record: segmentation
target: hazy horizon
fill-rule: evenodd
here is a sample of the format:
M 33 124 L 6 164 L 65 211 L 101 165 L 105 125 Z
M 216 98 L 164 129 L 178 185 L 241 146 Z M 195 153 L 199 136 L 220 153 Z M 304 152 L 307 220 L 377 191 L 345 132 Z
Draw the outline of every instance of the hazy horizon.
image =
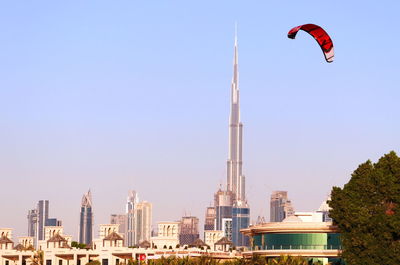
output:
M 141 200 L 153 203 L 153 226 L 159 221 L 178 221 L 185 213 L 197 216 L 203 226 L 205 209 L 213 200 L 213 193 L 226 182 L 226 161 L 228 157 L 228 124 L 235 21 L 238 25 L 241 119 L 243 123 L 243 171 L 246 177 L 246 192 L 251 210 L 251 221 L 262 215 L 269 221 L 269 198 L 273 190 L 287 190 L 296 211 L 316 210 L 334 185 L 342 186 L 359 164 L 369 159 L 374 162 L 386 152 L 400 150 L 400 110 L 397 106 L 400 93 L 398 86 L 400 82 L 397 45 L 399 40 L 397 11 L 400 7 L 398 2 L 383 3 L 359 1 L 332 3 L 313 1 L 303 4 L 227 1 L 206 1 L 196 2 L 180 1 L 157 3 L 129 1 L 63 2 L 44 1 L 34 2 L 4 1 L 0 5 L 0 174 L 3 190 L 0 196 L 1 227 L 14 228 L 14 236 L 27 235 L 27 211 L 34 208 L 39 199 L 50 200 L 50 217 L 61 219 L 67 234 L 78 237 L 80 202 L 83 194 L 90 188 L 93 195 L 94 224 L 109 223 L 110 214 L 123 214 L 129 189 L 137 191 Z M 313 23 L 323 26 L 333 38 L 336 54 L 334 63 L 327 64 L 317 43 L 303 31 L 293 40 L 287 39 L 287 32 L 293 27 L 305 23 Z

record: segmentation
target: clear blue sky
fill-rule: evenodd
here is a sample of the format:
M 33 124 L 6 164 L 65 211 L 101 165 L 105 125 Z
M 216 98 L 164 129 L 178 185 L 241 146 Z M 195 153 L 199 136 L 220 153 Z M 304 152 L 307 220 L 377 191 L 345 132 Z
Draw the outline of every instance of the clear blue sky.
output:
M 228 125 L 230 82 L 232 74 L 234 23 L 238 22 L 241 101 L 244 127 L 244 171 L 247 177 L 247 192 L 253 219 L 260 215 L 269 216 L 269 197 L 272 190 L 288 190 L 296 210 L 315 210 L 334 185 L 344 185 L 357 165 L 368 159 L 376 160 L 383 154 L 400 148 L 400 74 L 398 1 L 300 1 L 206 1 L 0 1 L 0 174 L 2 191 L 0 195 L 0 227 L 13 227 L 16 235 L 24 235 L 27 229 L 26 214 L 41 199 L 50 199 L 51 216 L 62 219 L 67 233 L 77 236 L 79 208 L 82 194 L 92 188 L 96 224 L 108 223 L 110 213 L 123 213 L 128 189 L 135 189 L 143 199 L 154 203 L 154 222 L 179 219 L 185 212 L 198 216 L 203 221 L 205 208 L 213 200 L 213 193 L 224 179 L 228 148 Z M 291 26 L 312 22 L 323 26 L 330 33 L 335 45 L 336 59 L 332 64 L 325 63 L 320 49 L 310 36 L 300 32 L 296 40 L 289 40 L 286 35 Z

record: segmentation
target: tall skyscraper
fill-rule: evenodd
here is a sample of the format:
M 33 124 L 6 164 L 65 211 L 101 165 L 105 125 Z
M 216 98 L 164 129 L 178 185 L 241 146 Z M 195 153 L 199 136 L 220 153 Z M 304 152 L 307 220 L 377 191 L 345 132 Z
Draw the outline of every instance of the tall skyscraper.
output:
M 142 201 L 137 203 L 135 209 L 135 236 L 134 240 L 136 245 L 139 244 L 144 241 L 148 241 L 150 242 L 151 235 L 152 219 L 152 205 L 151 203 L 146 201 Z
M 227 164 L 227 185 L 226 190 L 219 189 L 215 194 L 214 200 L 215 214 L 215 229 L 224 231 L 225 235 L 237 246 L 249 246 L 249 238 L 240 233 L 240 230 L 248 227 L 250 223 L 250 209 L 246 199 L 245 188 L 245 176 L 243 175 L 242 168 L 243 163 L 242 156 L 243 125 L 240 116 L 239 76 L 238 65 L 238 47 L 237 34 L 235 33 L 233 68 L 233 76 L 231 86 L 231 102 L 229 122 L 229 148 Z
M 80 221 L 79 239 L 79 243 L 87 244 L 87 245 L 91 244 L 93 237 L 93 219 L 92 202 L 92 198 L 90 190 L 85 194 L 83 195 L 81 204 Z
M 37 204 L 36 208 L 28 211 L 28 217 L 27 215 L 28 223 L 28 235 L 34 238 L 34 245 L 37 246 L 38 244 L 38 240 L 44 240 L 45 236 L 45 226 L 61 226 L 62 222 L 54 218 L 49 218 L 49 200 L 40 200 Z
M 237 246 L 249 246 L 250 242 L 248 237 L 244 235 L 240 232 L 241 229 L 248 228 L 250 225 L 250 210 L 247 204 L 242 201 L 239 201 L 234 204 L 232 211 L 232 242 Z
M 205 216 L 204 229 L 205 231 L 214 230 L 215 230 L 216 212 L 216 208 L 214 207 L 207 207 Z
M 287 195 L 287 191 L 273 191 L 271 195 L 270 204 L 270 221 L 273 222 L 280 222 L 287 217 L 294 215 L 294 210 L 290 200 L 289 200 Z
M 129 246 L 133 246 L 136 244 L 135 241 L 136 236 L 135 235 L 135 207 L 139 200 L 137 193 L 133 190 L 130 190 L 128 194 L 126 209 L 127 220 L 126 233 L 126 245 Z
M 45 226 L 62 226 L 62 221 L 57 219 L 58 218 L 48 218 L 46 221 Z
M 232 242 L 237 246 L 249 246 L 249 238 L 240 233 L 240 230 L 249 226 L 250 220 L 250 209 L 247 203 L 245 192 L 245 177 L 242 171 L 242 140 L 243 124 L 241 123 L 240 114 L 239 79 L 238 64 L 238 50 L 237 37 L 235 33 L 233 69 L 233 77 L 231 87 L 231 109 L 229 123 L 229 155 L 227 163 L 227 190 L 232 192 L 233 196 L 232 215 Z
M 118 229 L 119 234 L 126 236 L 126 231 L 127 215 L 125 214 L 112 214 L 110 217 L 110 224 L 118 224 L 119 226 L 119 231 Z
M 233 76 L 231 86 L 231 106 L 229 122 L 229 154 L 227 164 L 227 190 L 233 192 L 235 201 L 245 201 L 245 178 L 242 173 L 242 139 L 243 125 L 240 118 L 240 110 L 239 83 L 238 60 L 238 52 L 237 37 L 235 33 L 234 55 L 233 68 Z
M 181 222 L 179 228 L 180 229 L 179 234 L 179 243 L 182 245 L 189 245 L 199 238 L 199 229 L 198 225 L 200 220 L 196 217 L 192 216 L 184 216 L 186 217 L 182 217 Z
M 33 237 L 35 237 L 37 234 L 37 218 L 38 216 L 36 208 L 28 211 L 28 217 L 27 215 L 28 221 L 28 236 Z
M 38 232 L 37 236 L 37 240 L 44 240 L 45 236 L 45 230 L 44 228 L 49 217 L 49 201 L 47 200 L 41 200 L 38 202 L 37 209 L 37 226 L 38 224 L 37 232 Z
M 216 215 L 216 230 L 223 230 L 223 225 L 224 227 L 225 222 L 229 220 L 232 221 L 232 209 L 234 201 L 233 197 L 234 197 L 231 191 L 224 191 L 220 189 L 215 193 L 214 198 L 214 203 Z M 225 233 L 225 236 L 230 237 L 232 236 Z

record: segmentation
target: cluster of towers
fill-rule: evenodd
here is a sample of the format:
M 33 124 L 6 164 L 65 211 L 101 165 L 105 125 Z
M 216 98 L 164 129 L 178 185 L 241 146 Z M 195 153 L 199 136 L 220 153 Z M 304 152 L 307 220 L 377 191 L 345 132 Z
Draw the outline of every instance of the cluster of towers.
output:
M 40 200 L 37 204 L 36 208 L 32 209 L 28 211 L 28 236 L 33 238 L 35 243 L 39 240 L 43 240 L 45 236 L 45 226 L 62 226 L 62 221 L 55 218 L 49 218 L 49 200 Z
M 126 246 L 134 246 L 139 244 L 144 241 L 150 241 L 151 236 L 152 218 L 152 203 L 145 201 L 139 201 L 138 194 L 134 191 L 129 191 L 126 207 L 126 212 L 123 214 L 112 214 L 110 220 L 110 224 L 118 224 L 119 230 L 118 232 L 124 237 L 124 242 Z M 45 227 L 62 227 L 62 222 L 55 218 L 49 218 L 49 200 L 40 200 L 38 203 L 36 208 L 28 211 L 28 236 L 33 238 L 35 247 L 39 241 L 45 239 Z M 80 212 L 79 235 L 79 243 L 89 245 L 92 243 L 94 236 L 93 230 L 94 222 L 92 194 L 90 190 L 82 196 Z
M 126 246 L 134 246 L 139 244 L 144 241 L 150 241 L 151 234 L 152 214 L 152 203 L 145 201 L 139 201 L 138 194 L 132 190 L 128 194 L 125 214 L 111 214 L 110 219 L 110 224 L 119 224 L 119 234 L 123 235 L 125 239 L 124 242 Z M 90 190 L 82 197 L 80 220 L 79 243 L 90 244 L 93 238 L 93 223 L 92 200 Z
M 248 246 L 249 242 L 248 238 L 240 233 L 240 230 L 249 226 L 250 218 L 250 209 L 246 199 L 245 186 L 245 177 L 242 171 L 242 156 L 243 126 L 240 117 L 239 77 L 238 66 L 238 51 L 237 38 L 235 35 L 233 69 L 233 76 L 231 86 L 231 105 L 229 123 L 229 151 L 227 163 L 227 182 L 226 187 L 219 189 L 214 196 L 214 206 L 207 208 L 204 229 L 206 231 L 222 231 L 227 240 L 231 241 L 235 246 Z M 125 236 L 125 244 L 128 246 L 134 246 L 141 242 L 150 240 L 151 234 L 152 204 L 146 201 L 140 202 L 136 191 L 130 191 L 127 199 L 126 210 L 125 214 L 112 214 L 110 224 L 119 224 L 119 233 Z M 28 216 L 29 222 L 29 236 L 36 236 L 38 240 L 42 240 L 44 231 L 42 227 L 50 225 L 61 225 L 60 220 L 48 218 L 48 201 L 40 201 L 37 208 L 30 211 Z M 79 234 L 79 243 L 90 244 L 93 238 L 93 223 L 92 196 L 90 190 L 83 195 L 81 206 Z M 188 217 L 182 219 L 182 237 L 180 241 L 192 241 L 198 238 L 198 220 Z

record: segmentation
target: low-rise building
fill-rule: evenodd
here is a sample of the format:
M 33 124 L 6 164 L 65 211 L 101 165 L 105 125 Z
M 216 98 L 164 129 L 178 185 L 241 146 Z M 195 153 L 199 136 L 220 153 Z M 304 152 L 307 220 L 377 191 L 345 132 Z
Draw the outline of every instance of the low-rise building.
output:
M 175 248 L 178 244 L 179 246 L 179 230 L 180 222 L 159 222 L 158 225 L 158 236 L 156 237 L 152 237 L 151 240 L 152 246 L 158 249 L 173 248 Z
M 224 231 L 220 230 L 205 230 L 204 233 L 205 244 L 207 244 L 213 250 L 215 250 L 214 246 L 216 242 L 220 240 L 220 239 L 224 237 Z
M 340 235 L 336 226 L 329 222 L 305 222 L 296 216 L 290 216 L 282 222 L 273 222 L 261 224 L 241 230 L 243 234 L 248 235 L 251 239 L 251 249 L 242 253 L 246 257 L 250 257 L 254 255 L 266 256 L 268 258 L 274 258 L 283 255 L 302 256 L 314 261 L 319 261 L 323 264 L 328 264 L 328 262 L 335 262 L 340 260 L 339 256 L 341 251 Z
M 108 224 L 100 225 L 99 237 L 92 241 L 91 245 L 83 249 L 71 247 L 72 237 L 64 234 L 63 227 L 45 227 L 45 239 L 39 241 L 39 248 L 36 250 L 32 247 L 33 237 L 23 237 L 19 238 L 19 244 L 15 245 L 12 239 L 12 229 L 0 229 L 0 265 L 32 265 L 32 263 L 42 261 L 44 265 L 84 265 L 93 260 L 97 260 L 103 265 L 112 265 L 127 264 L 129 260 L 146 260 L 172 256 L 177 257 L 199 257 L 205 255 L 218 260 L 240 258 L 241 254 L 235 251 L 214 251 L 209 249 L 204 243 L 199 240 L 192 246 L 177 246 L 178 242 L 178 222 L 163 222 L 159 224 L 160 236 L 155 239 L 157 244 L 152 247 L 151 243 L 145 241 L 134 248 L 124 247 L 124 239 L 118 231 L 118 225 Z M 167 245 L 167 249 L 163 248 Z

